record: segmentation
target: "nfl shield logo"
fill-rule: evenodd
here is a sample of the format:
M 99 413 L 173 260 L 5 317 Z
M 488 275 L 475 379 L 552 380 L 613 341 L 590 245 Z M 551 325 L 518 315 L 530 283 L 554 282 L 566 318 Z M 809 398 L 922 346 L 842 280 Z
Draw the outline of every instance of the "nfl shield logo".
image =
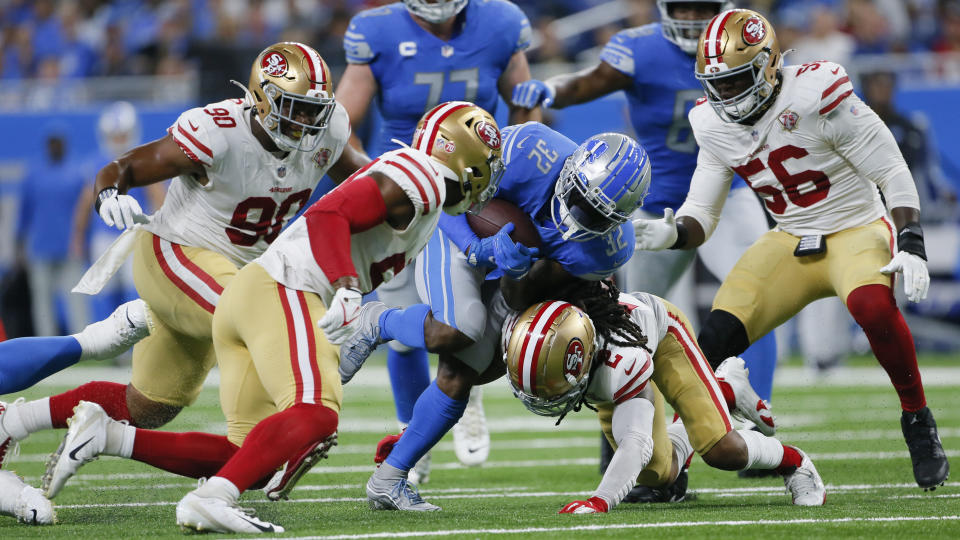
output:
M 278 177 L 282 178 L 285 177 L 287 171 L 286 166 L 282 165 L 283 166 L 278 167 L 277 172 Z
M 791 132 L 796 128 L 800 116 L 796 113 L 787 109 L 779 116 L 779 120 L 783 127 L 786 131 Z

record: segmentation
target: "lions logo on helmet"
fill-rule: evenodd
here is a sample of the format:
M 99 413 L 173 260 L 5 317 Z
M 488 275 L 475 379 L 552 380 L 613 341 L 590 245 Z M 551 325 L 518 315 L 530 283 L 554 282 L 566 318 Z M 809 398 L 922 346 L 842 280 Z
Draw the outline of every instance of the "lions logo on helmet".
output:
M 761 14 L 745 9 L 734 9 L 722 12 L 712 19 L 701 37 L 697 50 L 696 76 L 704 88 L 707 99 L 720 118 L 727 122 L 738 123 L 747 120 L 763 109 L 774 95 L 779 82 L 782 55 L 774 30 Z M 717 86 L 722 81 L 727 84 Z
M 615 133 L 604 133 L 592 137 L 579 146 L 565 162 L 555 187 L 551 210 L 552 220 L 562 235 L 563 240 L 584 241 L 605 235 L 627 221 L 632 213 L 642 205 L 651 181 L 651 166 L 649 158 L 643 147 L 627 136 Z
M 426 113 L 419 122 L 413 136 L 413 147 L 430 156 L 439 167 L 445 178 L 459 187 L 463 199 L 455 205 L 445 207 L 446 213 L 455 214 L 479 211 L 495 194 L 504 171 L 500 145 L 501 136 L 496 122 L 492 116 L 481 108 L 471 103 L 454 101 L 440 104 Z
M 549 301 L 534 305 L 515 317 L 510 317 L 505 321 L 504 336 L 504 359 L 507 366 L 508 376 L 515 395 L 530 411 L 543 416 L 561 416 L 576 407 L 587 388 L 593 360 L 597 347 L 595 327 L 589 317 L 580 309 L 570 303 L 559 301 Z

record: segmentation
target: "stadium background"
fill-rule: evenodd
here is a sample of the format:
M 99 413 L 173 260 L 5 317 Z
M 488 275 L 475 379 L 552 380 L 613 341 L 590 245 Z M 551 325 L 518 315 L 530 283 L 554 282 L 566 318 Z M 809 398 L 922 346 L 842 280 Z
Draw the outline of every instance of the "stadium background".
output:
M 304 41 L 318 49 L 338 77 L 344 66 L 342 36 L 353 13 L 379 3 L 354 0 L 77 0 L 0 0 L 0 314 L 7 337 L 35 334 L 30 300 L 31 256 L 51 258 L 82 268 L 98 255 L 75 244 L 78 237 L 71 229 L 75 200 L 41 197 L 32 209 L 24 209 L 24 185 L 42 193 L 46 186 L 81 179 L 87 191 L 96 170 L 104 164 L 96 125 L 101 112 L 117 99 L 131 102 L 138 112 L 141 142 L 160 137 L 183 109 L 239 95 L 230 78 L 246 83 L 251 59 L 267 44 L 280 40 Z M 893 74 L 892 106 L 912 129 L 907 137 L 917 149 L 910 162 L 921 196 L 933 284 L 927 301 L 905 306 L 920 347 L 925 350 L 960 351 L 960 214 L 956 194 L 960 189 L 960 156 L 954 151 L 960 132 L 960 0 L 759 0 L 736 3 L 770 15 L 784 48 L 796 48 L 788 63 L 827 59 L 843 63 L 857 79 L 857 93 L 871 101 L 863 83 L 878 72 Z M 657 20 L 654 0 L 519 0 L 535 31 L 534 45 L 528 53 L 535 79 L 595 64 L 600 48 L 616 30 Z M 547 121 L 577 142 L 599 131 L 630 131 L 624 98 L 618 93 L 593 103 L 547 113 Z M 707 309 L 717 286 L 695 269 L 677 292 L 687 304 Z M 806 356 L 843 355 L 849 350 L 866 351 L 866 341 L 847 318 L 835 330 L 846 338 L 835 349 Z M 61 227 L 37 232 L 17 226 L 22 211 L 39 212 Z M 67 149 L 60 168 L 49 167 L 46 140 L 52 136 L 61 137 Z M 780 333 L 782 354 L 804 344 L 788 327 Z M 113 309 L 102 302 L 84 304 L 89 321 Z M 58 332 L 70 331 L 65 300 L 58 301 Z M 354 129 L 363 135 L 377 128 L 375 119 Z M 501 104 L 497 120 L 505 121 L 506 108 Z M 37 255 L 35 245 L 54 246 Z M 828 367 L 837 358 L 818 358 Z

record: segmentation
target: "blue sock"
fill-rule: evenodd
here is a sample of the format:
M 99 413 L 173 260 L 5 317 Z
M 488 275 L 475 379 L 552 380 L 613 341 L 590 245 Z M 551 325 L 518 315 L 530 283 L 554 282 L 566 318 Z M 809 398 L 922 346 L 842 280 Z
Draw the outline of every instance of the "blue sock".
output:
M 408 347 L 425 349 L 424 322 L 430 311 L 430 306 L 423 304 L 416 304 L 404 309 L 390 308 L 380 316 L 379 323 L 381 330 L 381 337 L 386 340 L 397 340 Z
M 388 347 L 387 358 L 387 365 L 397 413 L 397 417 L 400 422 L 409 423 L 413 414 L 415 404 L 422 393 L 430 384 L 430 369 L 426 349 L 414 349 L 407 352 L 398 352 Z
M 73 365 L 80 359 L 82 351 L 79 343 L 73 336 L 56 336 L 54 337 L 35 337 L 19 338 L 0 342 L 0 394 L 17 392 L 30 387 L 50 375 Z
M 771 401 L 774 374 L 777 360 L 777 346 L 774 332 L 772 331 L 754 342 L 741 356 L 749 370 L 749 381 L 760 398 L 767 401 Z
M 468 400 L 455 400 L 445 395 L 434 381 L 421 395 L 414 408 L 414 414 L 407 429 L 392 450 L 385 463 L 404 471 L 410 470 L 457 422 L 465 410 Z

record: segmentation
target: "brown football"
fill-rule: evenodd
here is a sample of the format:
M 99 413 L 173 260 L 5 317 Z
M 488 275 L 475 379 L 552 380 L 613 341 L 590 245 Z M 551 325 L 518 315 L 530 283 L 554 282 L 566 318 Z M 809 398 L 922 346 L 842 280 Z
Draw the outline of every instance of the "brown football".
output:
M 494 198 L 477 214 L 467 213 L 467 221 L 474 233 L 481 238 L 486 238 L 494 235 L 507 223 L 514 223 L 514 229 L 510 235 L 513 240 L 529 247 L 541 247 L 541 239 L 536 227 L 530 217 L 522 210 L 512 203 L 502 199 Z

